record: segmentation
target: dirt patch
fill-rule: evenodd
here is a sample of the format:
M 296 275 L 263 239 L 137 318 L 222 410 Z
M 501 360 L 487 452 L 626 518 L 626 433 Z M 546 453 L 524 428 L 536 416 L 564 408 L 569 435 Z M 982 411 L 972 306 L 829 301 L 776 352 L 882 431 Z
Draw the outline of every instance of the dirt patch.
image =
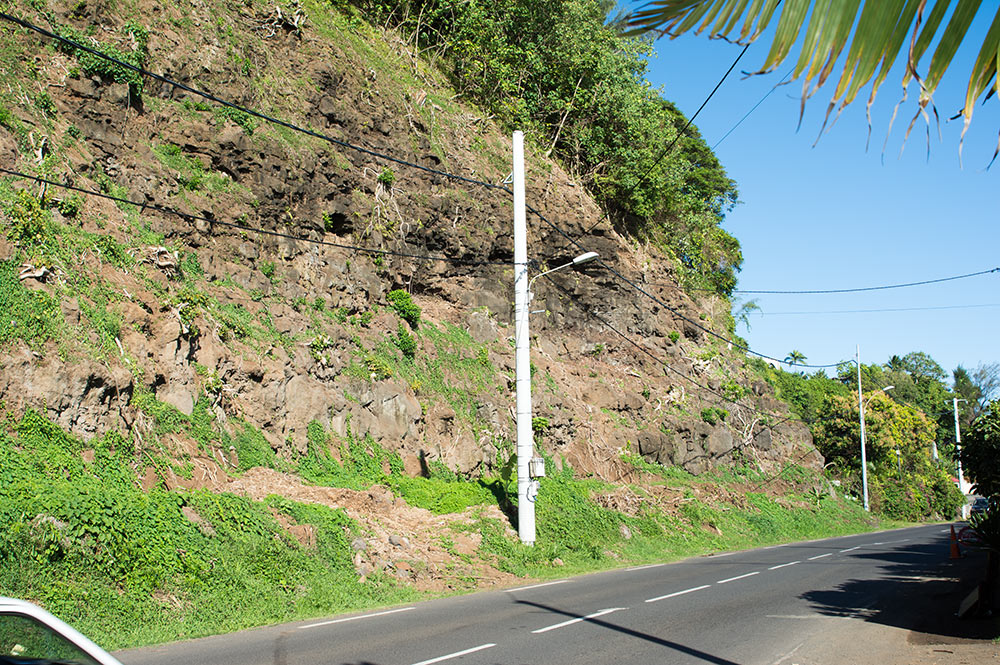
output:
M 490 588 L 515 584 L 521 579 L 498 570 L 479 554 L 480 534 L 463 532 L 462 525 L 469 524 L 480 514 L 507 524 L 507 518 L 495 506 L 472 508 L 461 514 L 436 515 L 427 510 L 410 506 L 403 499 L 394 497 L 389 489 L 378 486 L 362 491 L 305 485 L 293 476 L 262 467 L 253 469 L 221 486 L 218 490 L 244 495 L 257 500 L 276 494 L 298 502 L 317 504 L 342 510 L 360 525 L 362 535 L 352 543 L 355 569 L 361 579 L 377 571 L 386 572 L 412 584 L 417 590 L 441 593 L 457 589 Z M 294 525 L 287 519 L 278 521 L 305 547 L 316 540 L 310 525 Z M 513 539 L 517 535 L 510 531 L 509 536 Z

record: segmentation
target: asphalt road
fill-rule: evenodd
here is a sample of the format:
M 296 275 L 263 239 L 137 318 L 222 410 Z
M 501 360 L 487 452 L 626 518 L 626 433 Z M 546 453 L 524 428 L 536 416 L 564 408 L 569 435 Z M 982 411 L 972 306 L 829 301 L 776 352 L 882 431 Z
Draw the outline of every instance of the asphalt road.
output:
M 935 580 L 948 575 L 949 562 L 949 525 L 933 525 L 696 558 L 676 563 L 638 567 L 386 609 L 363 614 L 338 616 L 116 653 L 125 665 L 195 664 L 202 665 L 430 665 L 436 662 L 472 665 L 705 664 L 774 665 L 791 664 L 800 645 L 825 640 L 836 650 L 836 635 L 849 635 L 847 618 L 894 625 L 934 588 Z

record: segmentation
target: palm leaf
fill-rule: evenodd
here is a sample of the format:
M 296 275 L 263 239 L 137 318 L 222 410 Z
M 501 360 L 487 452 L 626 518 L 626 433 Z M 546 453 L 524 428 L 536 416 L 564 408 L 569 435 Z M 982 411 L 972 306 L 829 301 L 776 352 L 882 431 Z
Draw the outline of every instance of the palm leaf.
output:
M 839 106 L 838 112 L 855 101 L 862 88 L 871 83 L 867 104 L 870 128 L 870 108 L 890 69 L 904 57 L 906 65 L 902 80 L 904 102 L 908 85 L 915 79 L 920 87 L 916 117 L 933 107 L 933 97 L 969 32 L 983 3 L 977 0 L 653 0 L 625 18 L 625 24 L 632 34 L 654 32 L 675 37 L 688 31 L 747 44 L 757 40 L 779 14 L 767 56 L 756 74 L 771 72 L 799 49 L 792 77 L 803 79 L 803 105 L 841 67 L 826 116 Z M 977 100 L 987 100 L 997 91 L 1000 66 L 1000 7 L 996 14 L 969 75 L 969 80 L 960 115 L 964 116 L 963 140 Z M 923 76 L 917 67 L 933 45 L 934 50 Z M 908 49 L 903 57 L 903 45 L 908 42 Z

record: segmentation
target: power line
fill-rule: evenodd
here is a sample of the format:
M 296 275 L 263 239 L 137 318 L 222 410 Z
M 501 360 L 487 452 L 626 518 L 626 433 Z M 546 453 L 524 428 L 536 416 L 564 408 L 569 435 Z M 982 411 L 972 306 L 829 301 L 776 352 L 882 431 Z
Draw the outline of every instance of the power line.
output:
M 781 85 L 793 73 L 794 68 L 788 71 L 779 83 L 770 88 L 766 94 L 760 99 L 711 147 L 713 151 L 731 134 Z
M 747 346 L 718 334 L 687 317 L 646 291 L 598 258 L 598 263 L 619 279 L 625 282 L 644 295 L 650 298 L 680 318 L 694 325 L 703 331 L 747 353 L 783 364 L 792 364 L 753 350 Z M 691 117 L 669 145 L 633 188 L 638 187 L 668 153 L 721 86 L 750 46 L 747 44 L 698 109 Z M 527 209 L 569 241 L 560 251 L 571 245 L 581 250 L 586 250 L 576 240 L 550 222 L 538 211 L 529 205 Z M 715 145 L 716 147 L 773 92 L 773 88 L 735 124 Z M 836 367 L 842 363 L 817 365 L 805 364 L 797 364 L 798 366 L 818 369 Z M 580 236 L 585 236 L 608 217 L 607 211 L 599 220 Z M 694 167 L 689 167 L 689 172 Z
M 807 311 L 802 311 L 766 312 L 762 311 L 750 313 L 750 316 L 803 315 L 844 314 L 867 313 L 885 313 L 898 312 L 921 311 L 952 310 L 981 308 L 1000 307 L 1000 303 L 985 303 L 981 304 L 941 306 L 898 308 L 859 309 L 851 310 Z
M 992 269 L 942 278 L 905 283 L 879 286 L 841 289 L 809 290 L 737 290 L 733 293 L 764 295 L 810 295 L 867 292 L 911 287 L 952 281 L 974 277 L 992 273 L 1000 272 L 1000 266 Z
M 0 12 L 0 18 L 16 24 L 22 27 L 86 52 L 142 75 L 197 95 L 221 105 L 237 110 L 260 119 L 358 152 L 451 179 L 511 193 L 510 189 L 501 185 L 497 185 L 420 165 L 352 144 L 293 124 L 219 98 L 214 95 L 180 83 L 166 77 L 128 63 L 11 15 Z M 754 351 L 748 347 L 718 334 L 690 319 L 643 289 L 599 259 L 599 263 L 620 279 L 676 315 L 709 334 L 748 353 L 783 364 L 785 361 Z M 541 213 L 529 205 L 527 208 L 577 247 L 583 249 L 579 243 L 544 217 Z M 388 250 L 374 250 L 345 246 L 351 250 L 388 254 Z M 827 365 L 798 365 L 802 367 L 819 368 L 836 367 L 838 363 Z M 245 229 L 278 236 L 286 235 L 278 232 L 253 229 Z M 241 228 L 240 226 L 203 218 L 205 221 Z M 721 85 L 725 76 L 713 90 L 712 95 Z M 735 66 L 735 61 L 726 74 L 727 77 Z M 418 255 L 413 255 L 409 258 L 423 258 Z M 134 205 L 144 205 L 126 201 L 122 201 Z M 307 240 L 291 236 L 286 236 L 294 239 Z M 326 244 L 339 245 L 322 241 Z M 702 107 L 708 102 L 707 98 Z
M 7 13 L 0 12 L 0 18 L 42 35 L 93 55 L 139 74 L 162 82 L 226 107 L 242 112 L 266 122 L 276 124 L 292 130 L 357 152 L 450 179 L 511 193 L 509 189 L 503 186 L 432 168 L 411 162 L 350 143 L 291 123 L 220 98 L 210 93 L 186 85 L 121 60 Z
M 230 222 L 218 220 L 199 215 L 186 213 L 173 208 L 147 203 L 133 201 L 101 192 L 84 189 L 52 180 L 10 170 L 0 167 L 0 173 L 72 191 L 113 201 L 180 217 L 189 220 L 198 220 L 239 230 L 337 248 L 355 252 L 373 255 L 402 257 L 423 261 L 438 261 L 479 266 L 486 265 L 509 266 L 509 262 L 489 261 L 466 259 L 437 255 L 426 255 L 390 250 L 357 246 L 317 239 Z
M 806 422 L 798 418 L 761 411 L 755 407 L 742 404 L 698 382 L 686 374 L 676 369 L 613 325 L 605 318 L 579 302 L 579 298 L 556 281 L 552 275 L 544 275 L 547 280 L 553 284 L 579 309 L 588 316 L 598 321 L 625 341 L 661 365 L 667 370 L 677 375 L 699 388 L 717 397 L 724 402 L 747 409 L 757 414 L 780 419 L 775 425 L 790 421 Z
M 693 115 L 688 119 L 683 128 L 678 131 L 673 140 L 641 177 L 637 183 L 626 191 L 633 191 L 642 185 L 655 168 L 672 149 L 724 82 L 748 49 L 751 43 L 748 43 L 738 55 L 729 68 Z M 606 211 L 600 218 L 583 233 L 581 237 L 586 236 L 603 221 L 609 218 L 610 212 Z M 712 147 L 712 151 L 740 124 L 738 123 L 729 132 Z M 689 165 L 688 169 L 680 176 L 683 177 L 693 170 L 693 165 Z M 752 108 L 739 122 L 741 123 L 753 110 Z
M 749 347 L 726 337 L 700 324 L 669 305 L 661 299 L 645 290 L 635 282 L 622 274 L 606 263 L 599 257 L 596 262 L 617 278 L 672 313 L 679 318 L 693 325 L 709 335 L 727 343 L 749 354 L 782 364 L 819 369 L 836 367 L 847 361 L 828 364 L 808 364 L 792 363 L 755 351 Z M 547 225 L 565 238 L 582 253 L 589 251 L 564 231 L 550 221 L 537 210 L 530 206 L 525 208 L 536 215 Z
M 682 129 L 678 133 L 673 140 L 643 176 L 636 185 L 634 189 L 641 185 L 652 171 L 659 163 L 672 149 L 679 140 L 718 90 L 743 56 L 750 47 L 750 43 L 747 43 L 726 72 L 696 111 L 688 120 Z

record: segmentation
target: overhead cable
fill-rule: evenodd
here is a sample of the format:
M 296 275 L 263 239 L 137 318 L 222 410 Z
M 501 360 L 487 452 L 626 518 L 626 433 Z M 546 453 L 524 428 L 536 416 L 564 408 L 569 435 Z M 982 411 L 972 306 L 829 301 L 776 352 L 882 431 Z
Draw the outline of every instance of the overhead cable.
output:
M 750 45 L 749 42 L 739 54 L 725 73 L 696 111 L 687 121 L 667 147 L 647 170 L 635 185 L 625 191 L 633 191 L 641 185 L 655 168 L 671 150 L 718 90 L 746 52 Z M 583 233 L 581 237 L 586 236 L 603 221 L 609 218 L 610 212 L 606 211 L 600 218 Z M 711 149 L 713 150 L 757 107 L 755 106 Z M 689 165 L 689 169 L 680 175 L 684 176 L 693 169 L 693 165 Z M 758 105 L 764 100 L 762 98 Z
M 579 302 L 579 298 L 559 283 L 550 275 L 543 275 L 580 310 L 588 316 L 598 321 L 626 342 L 654 360 L 670 372 L 684 379 L 693 385 L 717 397 L 724 402 L 747 409 L 760 415 L 779 419 L 779 423 L 791 421 L 806 422 L 798 418 L 761 411 L 755 407 L 742 404 L 709 387 L 702 384 L 686 374 L 678 370 L 610 323 L 606 318 Z
M 745 345 L 724 336 L 702 325 L 698 322 L 688 317 L 656 296 L 652 294 L 599 258 L 595 262 L 604 268 L 617 278 L 630 286 L 638 292 L 652 300 L 679 318 L 693 325 L 707 334 L 747 353 L 758 357 L 785 365 L 820 369 L 836 367 L 848 361 L 828 364 L 809 364 L 793 363 L 758 352 Z M 588 251 L 585 247 L 531 206 L 526 206 L 527 210 L 538 216 L 544 223 L 566 239 L 582 253 Z
M 868 287 L 837 289 L 811 290 L 735 290 L 733 293 L 763 295 L 807 295 L 830 294 L 853 293 L 895 289 L 926 285 L 963 279 L 1000 272 L 1000 266 L 995 268 L 976 272 L 942 278 L 897 284 Z
M 344 244 L 250 226 L 242 224 L 222 221 L 199 215 L 186 213 L 173 208 L 147 203 L 133 201 L 101 192 L 88 190 L 45 178 L 22 173 L 0 167 L 0 173 L 92 196 L 176 216 L 186 219 L 203 221 L 212 224 L 254 233 L 304 242 L 372 255 L 403 257 L 423 261 L 439 261 L 460 264 L 509 266 L 509 262 L 464 259 L 439 255 L 427 255 Z
M 672 141 L 632 189 L 639 187 L 645 180 L 656 166 L 666 157 L 693 122 L 696 117 L 698 116 L 731 73 L 751 45 L 747 43 L 726 72 L 696 111 L 687 121 L 683 127 L 677 134 Z
M 983 303 L 980 304 L 918 307 L 896 308 L 886 308 L 843 310 L 811 311 L 789 311 L 767 312 L 762 311 L 749 313 L 749 316 L 804 315 L 845 314 L 870 313 L 885 313 L 919 311 L 955 310 L 962 309 L 970 309 L 1000 307 L 1000 303 Z
M 760 98 L 715 144 L 710 148 L 714 152 L 719 145 L 731 134 L 759 107 L 778 87 L 782 85 L 785 81 L 793 72 L 795 68 L 791 68 L 780 81 L 769 89 L 767 93 Z
M 450 179 L 477 185 L 482 187 L 510 192 L 506 187 L 429 167 L 356 145 L 294 124 L 220 98 L 210 93 L 194 88 L 126 62 L 22 19 L 0 11 L 0 19 L 6 20 L 38 33 L 142 75 L 162 82 L 226 107 L 242 112 L 266 122 L 276 124 L 350 150 Z
M 211 94 L 191 87 L 110 56 L 102 52 L 6 13 L 0 11 L 0 18 L 76 48 L 140 74 L 197 95 L 221 105 L 240 111 L 257 118 L 361 153 L 451 179 L 511 193 L 509 188 L 413 163 L 365 148 L 316 132 L 222 99 Z M 599 263 L 620 279 L 673 313 L 709 334 L 746 352 L 779 363 L 788 364 L 783 360 L 760 353 L 714 332 L 687 317 L 646 291 L 599 259 Z M 577 241 L 546 219 L 542 214 L 531 206 L 527 208 L 577 247 L 583 249 Z M 835 367 L 841 363 L 823 365 L 797 365 L 801 367 L 820 368 Z M 259 231 L 273 235 L 281 235 L 279 232 Z M 376 251 L 380 253 L 387 253 L 385 249 Z M 357 251 L 370 251 L 358 247 Z M 213 220 L 205 220 L 215 223 L 221 223 Z

